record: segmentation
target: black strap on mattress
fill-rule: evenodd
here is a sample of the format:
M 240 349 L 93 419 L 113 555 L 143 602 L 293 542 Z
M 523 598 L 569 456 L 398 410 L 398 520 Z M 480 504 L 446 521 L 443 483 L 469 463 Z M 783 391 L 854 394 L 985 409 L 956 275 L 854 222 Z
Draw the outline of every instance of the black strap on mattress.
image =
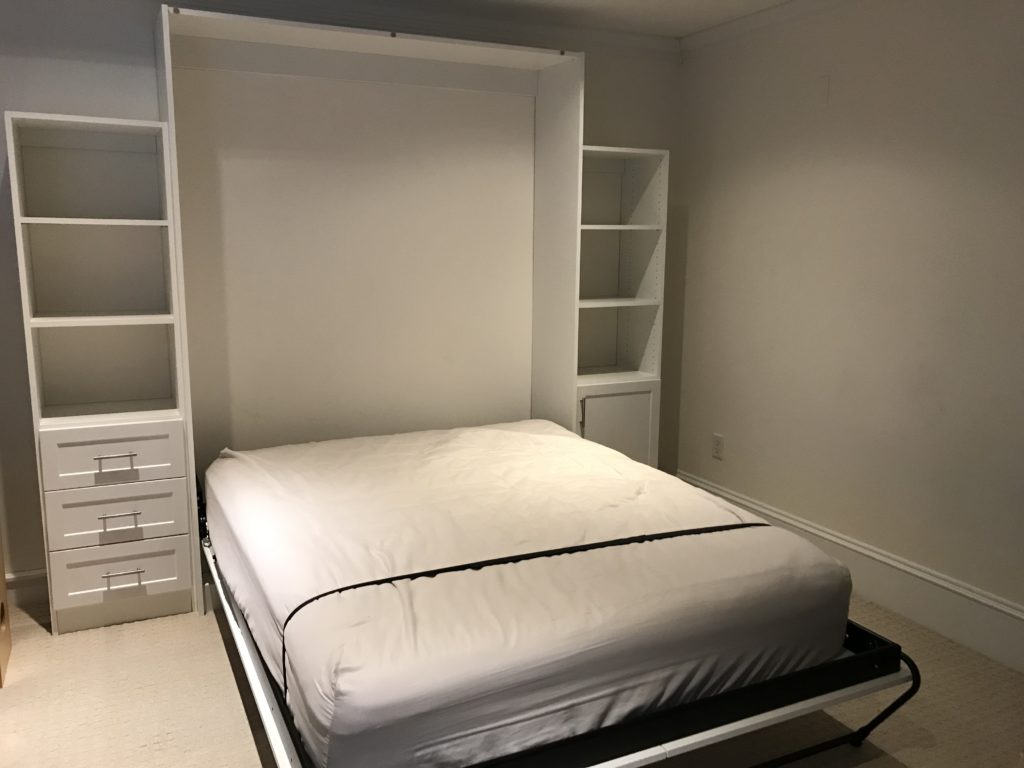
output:
M 640 535 L 507 556 L 448 566 L 427 570 L 391 576 L 335 588 L 310 597 L 302 602 L 288 614 L 282 627 L 282 667 L 283 693 L 287 697 L 287 657 L 285 633 L 290 622 L 305 607 L 325 597 L 365 588 L 424 578 L 431 578 L 445 574 L 519 563 L 543 558 L 567 555 L 620 546 L 757 527 L 768 527 L 766 522 L 747 522 Z

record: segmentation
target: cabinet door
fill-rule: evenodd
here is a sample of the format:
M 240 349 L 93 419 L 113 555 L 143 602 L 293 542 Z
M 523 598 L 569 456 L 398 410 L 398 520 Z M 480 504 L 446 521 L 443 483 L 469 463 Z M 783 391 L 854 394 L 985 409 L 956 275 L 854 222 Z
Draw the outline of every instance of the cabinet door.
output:
M 583 399 L 583 437 L 610 447 L 640 462 L 653 465 L 656 461 L 652 420 L 654 411 L 654 397 L 651 391 L 588 396 Z

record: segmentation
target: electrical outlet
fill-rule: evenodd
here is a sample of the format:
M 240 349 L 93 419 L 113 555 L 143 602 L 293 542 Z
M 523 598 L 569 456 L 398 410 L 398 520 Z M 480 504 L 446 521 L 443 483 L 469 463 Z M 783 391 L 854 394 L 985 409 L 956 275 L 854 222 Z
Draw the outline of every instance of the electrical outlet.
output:
M 713 433 L 711 443 L 711 452 L 712 458 L 722 461 L 724 460 L 725 443 L 725 439 L 723 435 L 717 433 Z

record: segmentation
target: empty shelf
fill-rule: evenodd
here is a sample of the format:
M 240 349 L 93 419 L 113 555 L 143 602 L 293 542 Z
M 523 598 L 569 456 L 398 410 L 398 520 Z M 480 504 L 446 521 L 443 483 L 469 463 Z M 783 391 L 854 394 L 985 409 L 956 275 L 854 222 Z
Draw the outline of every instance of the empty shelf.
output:
M 170 314 L 122 314 L 124 315 L 92 316 L 45 316 L 32 318 L 30 322 L 32 328 L 65 328 L 111 326 L 164 325 L 170 325 L 174 323 L 174 317 Z
M 579 309 L 586 309 L 617 308 L 625 307 L 637 307 L 660 306 L 660 300 L 652 298 L 617 298 L 585 299 L 579 299 Z
M 668 156 L 668 150 L 658 149 L 630 148 L 584 145 L 583 150 L 583 158 L 601 158 L 619 160 L 629 160 L 655 157 L 659 158 Z
M 166 227 L 169 222 L 165 219 L 129 219 L 107 218 L 79 218 L 57 217 L 42 217 L 22 216 L 19 222 L 23 224 L 75 225 L 98 226 L 147 226 Z
M 128 423 L 181 418 L 181 413 L 176 407 L 175 398 L 160 398 L 158 399 L 64 405 L 43 406 L 40 421 L 40 429 L 97 424 Z
M 581 229 L 585 231 L 657 231 L 662 229 L 662 226 L 657 224 L 582 224 Z
M 654 382 L 659 380 L 658 376 L 643 371 L 631 370 L 614 370 L 610 371 L 599 369 L 581 369 L 578 373 L 577 382 L 578 386 L 582 386 L 602 384 L 611 384 L 647 382 Z

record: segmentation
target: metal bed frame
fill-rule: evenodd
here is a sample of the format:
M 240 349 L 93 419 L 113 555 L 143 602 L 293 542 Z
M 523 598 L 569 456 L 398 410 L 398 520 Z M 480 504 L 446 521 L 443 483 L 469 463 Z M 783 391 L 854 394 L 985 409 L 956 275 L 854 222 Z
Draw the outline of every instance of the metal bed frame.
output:
M 641 768 L 842 703 L 902 685 L 910 686 L 866 725 L 847 734 L 760 763 L 752 768 L 773 768 L 844 745 L 860 747 L 873 731 L 918 693 L 922 680 L 917 665 L 898 645 L 851 621 L 847 626 L 843 654 L 826 663 L 666 710 L 654 715 L 481 764 L 477 768 Z M 313 768 L 278 687 L 270 676 L 243 615 L 223 581 L 212 544 L 206 538 L 202 548 L 232 638 L 265 732 L 277 768 Z

